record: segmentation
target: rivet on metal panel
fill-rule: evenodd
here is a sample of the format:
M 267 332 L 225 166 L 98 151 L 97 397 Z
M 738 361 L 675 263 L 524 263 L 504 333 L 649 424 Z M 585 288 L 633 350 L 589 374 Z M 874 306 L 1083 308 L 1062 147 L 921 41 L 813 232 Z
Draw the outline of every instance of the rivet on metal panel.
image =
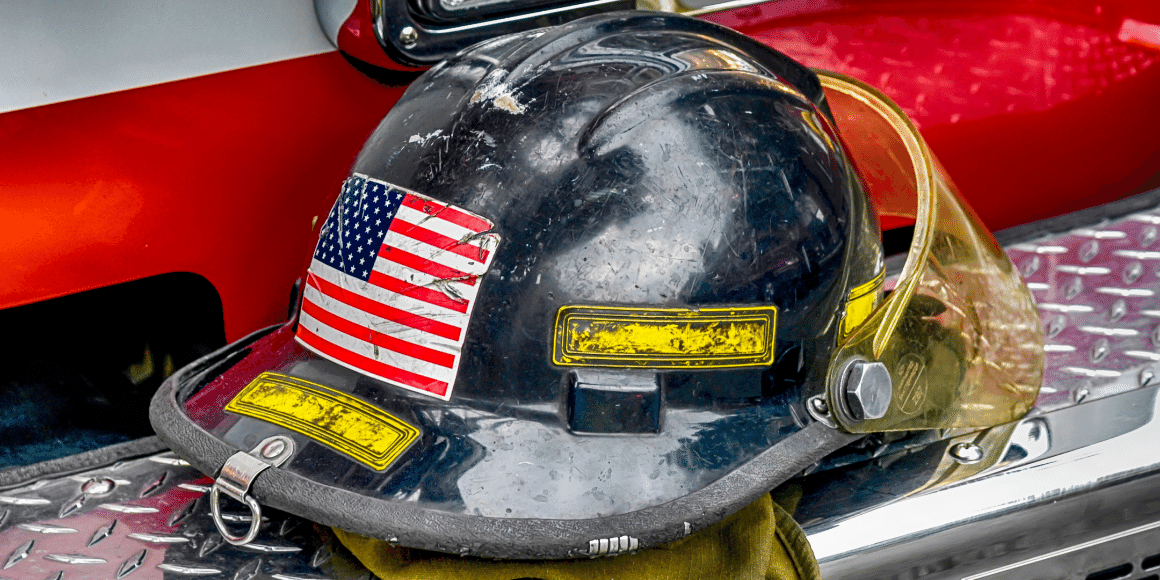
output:
M 1144 269 L 1142 262 L 1135 261 L 1128 264 L 1123 271 L 1123 279 L 1126 284 L 1131 284 L 1137 281 L 1142 276 Z
M 223 546 L 225 543 L 224 539 L 219 535 L 213 535 L 211 534 L 206 536 L 198 550 L 198 556 L 204 558 L 213 553 Z
M 115 480 L 107 478 L 88 478 L 81 486 L 81 492 L 89 496 L 99 496 L 106 495 L 112 492 L 116 486 Z
M 17 497 L 13 496 L 0 496 L 0 504 L 23 506 L 46 505 L 51 501 L 41 498 Z
M 1156 376 L 1154 371 L 1150 368 L 1145 368 L 1140 371 L 1138 377 L 1139 387 L 1145 387 L 1152 383 Z
M 157 565 L 157 568 L 161 570 L 188 576 L 199 576 L 220 574 L 224 571 L 216 568 L 181 565 L 170 563 L 162 563 Z
M 1100 248 L 1098 241 L 1093 239 L 1081 247 L 1079 254 L 1080 260 L 1085 263 L 1089 262 L 1098 255 Z
M 139 493 L 138 497 L 143 498 L 154 492 L 162 486 L 163 486 L 169 474 L 169 471 L 163 471 L 157 478 L 144 486 Z
M 192 541 L 191 539 L 180 535 L 164 534 L 140 532 L 136 532 L 126 535 L 129 538 L 151 543 L 164 544 L 175 544 L 186 543 Z
M 46 560 L 75 565 L 105 564 L 107 561 L 101 558 L 76 554 L 49 554 L 44 556 Z
M 1086 388 L 1082 388 L 1074 391 L 1074 399 L 1077 404 L 1083 402 L 1087 397 L 1090 391 Z
M 47 534 L 59 534 L 76 533 L 77 530 L 69 527 L 52 524 L 40 523 L 25 523 L 17 525 L 19 528 L 38 533 Z
M 148 553 L 146 549 L 143 549 L 131 556 L 122 563 L 118 569 L 115 576 L 118 579 L 124 578 L 142 565 Z
M 189 502 L 182 508 L 174 511 L 167 521 L 167 524 L 171 527 L 175 526 L 179 524 L 190 516 L 194 514 L 202 504 L 202 499 L 199 497 L 194 500 Z
M 1083 280 L 1079 277 L 1075 277 L 1065 288 L 1065 298 L 1070 300 L 1080 294 L 1083 289 Z
M 972 464 L 980 462 L 985 456 L 983 449 L 977 444 L 969 442 L 961 442 L 952 446 L 949 450 L 950 456 L 957 462 L 963 464 Z
M 126 504 L 113 504 L 103 504 L 99 506 L 100 508 L 121 513 L 133 514 L 156 513 L 158 509 L 151 507 Z
M 1124 317 L 1127 313 L 1127 305 L 1125 300 L 1121 298 L 1114 302 L 1109 310 L 1109 317 L 1110 321 L 1115 322 Z
M 1067 317 L 1059 315 L 1052 318 L 1047 327 L 1046 332 L 1047 338 L 1053 338 L 1060 334 L 1066 327 L 1067 323 Z
M 329 546 L 324 544 L 315 551 L 310 560 L 310 565 L 315 568 L 318 568 L 330 561 L 334 557 L 334 552 Z
M 263 543 L 251 542 L 250 543 L 240 547 L 258 552 L 267 553 L 294 553 L 302 551 L 300 547 L 293 545 L 279 545 Z
M 87 544 L 87 547 L 91 547 L 111 536 L 117 524 L 118 520 L 114 519 L 109 523 L 96 529 Z
M 11 553 L 10 553 L 3 566 L 3 570 L 10 568 L 24 559 L 30 554 L 35 544 L 35 540 L 29 540 L 19 546 Z
M 1141 230 L 1138 239 L 1140 246 L 1146 247 L 1155 242 L 1160 232 L 1155 225 L 1145 227 Z
M 1026 278 L 1031 276 L 1037 272 L 1041 266 L 1041 259 L 1036 255 L 1027 260 L 1024 264 L 1021 271 L 1022 275 Z
M 75 497 L 72 500 L 64 503 L 58 513 L 58 518 L 64 518 L 78 511 L 84 506 L 87 496 L 83 493 Z
M 1090 352 L 1090 360 L 1094 363 L 1098 363 L 1105 359 L 1110 350 L 1110 345 L 1107 338 L 1101 338 L 1094 343 Z
M 287 517 L 279 527 L 277 534 L 280 537 L 284 537 L 300 525 L 302 521 L 295 517 Z
M 233 577 L 233 580 L 251 580 L 259 575 L 262 562 L 262 558 L 256 558 L 237 570 Z

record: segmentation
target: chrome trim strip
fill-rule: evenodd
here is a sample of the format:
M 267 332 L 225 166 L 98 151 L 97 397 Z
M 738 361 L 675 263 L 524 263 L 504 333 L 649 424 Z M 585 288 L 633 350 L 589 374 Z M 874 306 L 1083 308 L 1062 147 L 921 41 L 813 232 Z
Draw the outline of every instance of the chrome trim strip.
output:
M 1079 551 L 1154 529 L 1160 528 L 1160 520 L 1140 526 L 1115 534 L 1059 550 L 985 572 L 965 577 L 961 580 L 977 580 L 995 575 L 1060 556 Z

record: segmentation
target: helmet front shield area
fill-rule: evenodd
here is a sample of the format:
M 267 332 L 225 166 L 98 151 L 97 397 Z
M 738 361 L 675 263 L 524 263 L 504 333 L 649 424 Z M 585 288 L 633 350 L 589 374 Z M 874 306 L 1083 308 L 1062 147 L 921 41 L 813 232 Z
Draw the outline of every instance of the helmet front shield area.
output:
M 882 216 L 914 220 L 914 234 L 906 261 L 893 290 L 864 322 L 849 332 L 834 351 L 826 396 L 836 420 L 845 431 L 865 433 L 882 431 L 991 426 L 1017 419 L 1029 410 L 1037 397 L 1043 369 L 1043 333 L 1032 297 L 1009 259 L 969 207 L 962 203 L 954 187 L 912 123 L 899 108 L 880 92 L 852 78 L 817 70 L 847 150 Z M 850 360 L 881 362 L 888 370 L 893 391 L 887 410 L 880 418 L 857 420 L 849 410 L 846 393 L 851 389 Z

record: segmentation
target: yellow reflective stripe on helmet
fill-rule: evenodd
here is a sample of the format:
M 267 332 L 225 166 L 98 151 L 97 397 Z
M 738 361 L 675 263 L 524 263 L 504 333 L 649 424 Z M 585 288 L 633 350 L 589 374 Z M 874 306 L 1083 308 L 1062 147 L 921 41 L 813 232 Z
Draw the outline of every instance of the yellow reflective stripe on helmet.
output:
M 322 385 L 276 373 L 266 372 L 255 378 L 225 406 L 226 411 L 261 419 L 299 433 L 339 451 L 377 470 L 386 469 L 418 438 L 420 431 L 407 423 L 355 397 Z
M 561 308 L 556 319 L 553 361 L 557 365 L 572 366 L 673 369 L 678 368 L 716 368 L 769 366 L 773 360 L 777 310 L 775 306 L 739 308 L 707 308 L 699 309 L 663 308 L 653 309 L 588 306 L 566 306 Z
M 881 291 L 884 285 L 885 269 L 871 280 L 850 290 L 842 325 L 841 338 L 845 339 L 870 316 L 881 300 Z

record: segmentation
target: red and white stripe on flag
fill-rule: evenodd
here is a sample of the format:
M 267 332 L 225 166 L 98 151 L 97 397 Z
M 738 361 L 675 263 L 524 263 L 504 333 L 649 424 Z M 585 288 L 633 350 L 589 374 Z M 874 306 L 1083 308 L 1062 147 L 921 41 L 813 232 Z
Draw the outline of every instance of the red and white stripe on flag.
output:
M 332 361 L 398 387 L 448 400 L 451 396 L 467 330 L 482 275 L 488 270 L 501 237 L 489 231 L 494 224 L 481 216 L 358 173 L 347 180 L 340 197 L 322 229 L 319 242 L 307 276 L 296 339 L 307 348 Z

